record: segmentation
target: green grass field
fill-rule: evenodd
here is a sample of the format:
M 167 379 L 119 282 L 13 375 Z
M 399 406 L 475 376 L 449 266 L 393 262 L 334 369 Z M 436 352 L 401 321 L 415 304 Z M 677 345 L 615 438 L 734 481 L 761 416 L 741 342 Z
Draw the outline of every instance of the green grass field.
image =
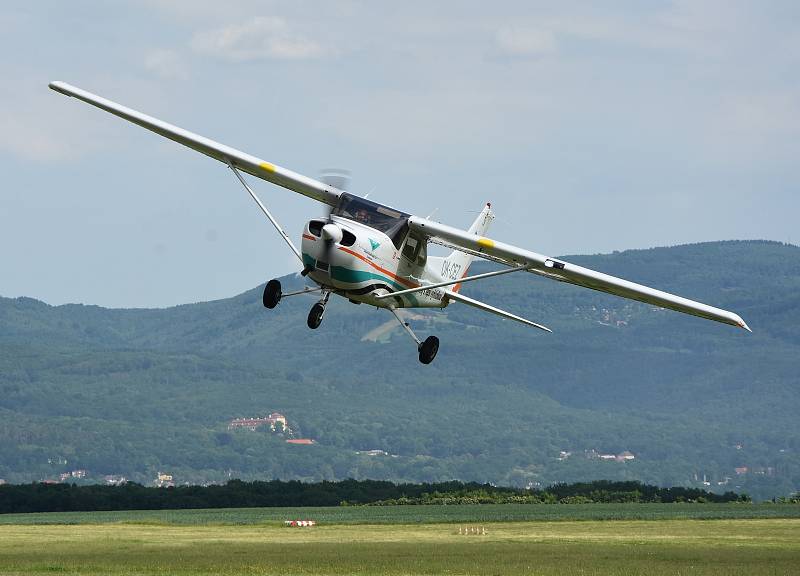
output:
M 0 526 L 0 574 L 332 574 L 516 574 L 719 574 L 800 574 L 800 518 L 615 520 L 567 519 L 582 516 L 578 509 L 567 508 L 558 520 L 489 521 L 472 519 L 470 525 L 486 528 L 487 534 L 459 534 L 465 523 L 450 522 L 450 507 L 412 507 L 426 519 L 416 522 L 409 511 L 384 512 L 383 523 L 365 523 L 364 509 L 347 509 L 339 522 L 334 519 L 341 509 L 301 509 L 306 513 L 289 516 L 274 509 L 250 509 L 249 523 L 236 523 L 241 510 L 116 513 L 116 518 L 105 512 L 61 516 L 63 523 L 53 523 L 54 514 L 1 516 L 5 523 Z M 279 521 L 287 517 L 315 518 L 323 523 L 313 528 L 285 528 Z
M 296 518 L 311 518 L 323 523 L 349 524 L 424 523 L 495 522 L 582 520 L 731 519 L 800 518 L 800 505 L 788 504 L 632 504 L 525 504 L 422 506 L 262 508 L 175 510 L 141 510 L 114 512 L 75 512 L 28 514 L 0 514 L 0 524 L 64 524 L 128 522 L 166 524 L 254 524 Z

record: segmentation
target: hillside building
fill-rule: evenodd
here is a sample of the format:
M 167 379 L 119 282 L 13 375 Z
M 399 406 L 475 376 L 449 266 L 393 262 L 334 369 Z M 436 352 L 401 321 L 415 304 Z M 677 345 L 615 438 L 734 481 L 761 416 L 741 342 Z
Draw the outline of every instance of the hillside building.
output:
M 174 482 L 173 477 L 171 474 L 159 472 L 155 481 L 155 485 L 159 487 L 174 487 Z
M 246 418 L 237 418 L 230 421 L 228 427 L 229 430 L 236 429 L 248 429 L 253 431 L 262 426 L 267 426 L 273 431 L 287 432 L 289 429 L 285 416 L 277 412 L 273 412 L 266 417 Z

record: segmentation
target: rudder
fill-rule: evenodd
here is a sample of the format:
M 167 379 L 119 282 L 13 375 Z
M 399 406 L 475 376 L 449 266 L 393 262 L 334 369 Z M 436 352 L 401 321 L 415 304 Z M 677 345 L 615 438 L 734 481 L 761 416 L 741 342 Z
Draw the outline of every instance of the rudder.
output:
M 449 256 L 444 259 L 443 272 L 443 276 L 447 279 L 453 280 L 466 276 L 470 265 L 475 257 L 471 254 L 457 250 L 454 250 Z M 491 208 L 491 204 L 488 202 L 468 230 L 468 233 L 483 236 L 485 234 L 494 218 L 494 214 Z M 453 289 L 454 292 L 458 292 L 462 284 L 456 284 Z

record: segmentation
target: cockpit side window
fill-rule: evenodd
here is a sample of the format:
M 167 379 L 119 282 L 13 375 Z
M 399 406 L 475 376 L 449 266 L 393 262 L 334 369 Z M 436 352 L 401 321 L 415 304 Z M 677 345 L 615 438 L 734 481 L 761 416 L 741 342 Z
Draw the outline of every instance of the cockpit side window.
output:
M 407 239 L 402 251 L 403 256 L 408 260 L 412 262 L 415 261 L 419 252 L 421 244 L 415 237 L 409 236 Z
M 416 263 L 417 266 L 424 266 L 427 258 L 426 245 L 426 241 L 410 234 L 406 239 L 406 240 L 402 250 L 402 254 L 405 259 L 412 263 Z
M 427 258 L 427 241 L 420 241 L 421 246 L 417 256 L 417 266 L 422 267 L 426 266 Z

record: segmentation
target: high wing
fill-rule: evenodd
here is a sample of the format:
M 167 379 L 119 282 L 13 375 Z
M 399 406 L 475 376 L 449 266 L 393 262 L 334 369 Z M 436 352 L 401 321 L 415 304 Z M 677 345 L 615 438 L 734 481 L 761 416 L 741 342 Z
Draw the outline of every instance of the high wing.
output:
M 742 318 L 735 313 L 721 309 L 579 266 L 477 235 L 423 218 L 412 216 L 409 220 L 409 225 L 412 230 L 433 240 L 509 266 L 524 267 L 529 271 L 546 277 L 666 308 L 735 326 L 751 331 Z
M 165 137 L 256 177 L 330 205 L 334 206 L 342 192 L 333 187 L 278 166 L 253 156 L 152 117 L 63 82 L 56 81 L 49 84 L 51 89 L 65 95 L 74 97 Z
M 418 233 L 456 248 L 514 267 L 523 267 L 528 271 L 554 279 L 740 327 L 750 331 L 749 327 L 737 314 L 615 277 L 473 234 L 423 218 L 412 216 L 409 220 L 409 227 Z M 335 207 L 342 191 L 333 187 L 170 124 L 63 82 L 58 81 L 49 83 L 50 89 L 81 100 L 251 175 Z

